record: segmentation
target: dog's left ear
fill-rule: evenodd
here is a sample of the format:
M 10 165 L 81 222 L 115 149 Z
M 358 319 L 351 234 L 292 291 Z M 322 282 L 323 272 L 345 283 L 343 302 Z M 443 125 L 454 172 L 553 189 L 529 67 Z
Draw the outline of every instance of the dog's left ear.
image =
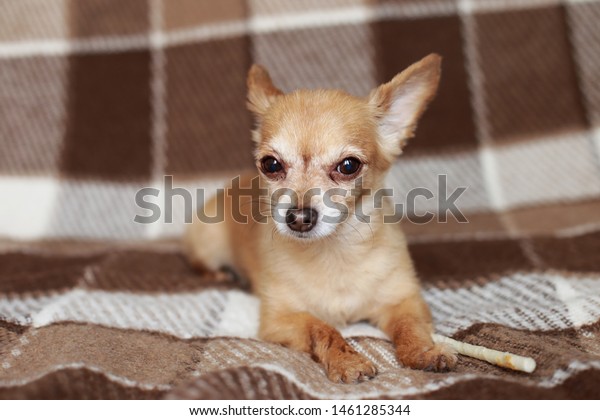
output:
M 441 71 L 441 57 L 436 54 L 430 54 L 394 77 L 391 81 L 380 86 L 371 92 L 368 98 L 369 104 L 375 107 L 378 120 L 378 128 L 383 147 L 386 153 L 395 156 L 400 155 L 403 147 L 408 139 L 414 136 L 417 122 L 429 103 L 434 97 L 438 87 Z
M 267 70 L 263 67 L 255 63 L 250 69 L 247 76 L 248 100 L 247 104 L 249 110 L 253 112 L 256 116 L 260 118 L 272 104 L 278 95 L 283 95 L 282 91 L 275 87 Z

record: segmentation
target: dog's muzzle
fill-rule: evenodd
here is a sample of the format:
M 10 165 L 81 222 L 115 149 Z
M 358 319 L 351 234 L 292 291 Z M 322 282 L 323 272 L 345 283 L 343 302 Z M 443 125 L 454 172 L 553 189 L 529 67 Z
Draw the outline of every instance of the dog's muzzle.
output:
M 318 212 L 312 208 L 292 209 L 287 210 L 286 217 L 286 222 L 288 227 L 292 230 L 298 232 L 307 232 L 313 229 L 313 227 L 317 224 L 318 218 Z

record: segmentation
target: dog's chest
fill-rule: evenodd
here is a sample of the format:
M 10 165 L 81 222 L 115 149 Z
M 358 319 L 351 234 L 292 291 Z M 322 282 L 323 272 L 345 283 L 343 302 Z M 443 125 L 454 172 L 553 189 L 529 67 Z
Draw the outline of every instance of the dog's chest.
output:
M 321 319 L 336 326 L 341 326 L 351 323 L 367 317 L 368 308 L 373 305 L 373 291 L 368 292 L 351 284 L 344 284 L 334 285 L 330 280 L 329 284 L 323 284 L 320 290 L 314 289 L 306 292 L 304 301 L 307 305 L 310 312 L 314 314 Z
M 374 307 L 385 303 L 382 298 L 380 291 L 383 282 L 387 281 L 386 276 L 389 272 L 389 263 L 380 258 L 349 260 L 324 256 L 312 260 L 310 264 L 296 268 L 303 274 L 295 279 L 295 292 L 299 299 L 299 304 L 319 318 L 334 325 L 338 326 L 368 318 Z

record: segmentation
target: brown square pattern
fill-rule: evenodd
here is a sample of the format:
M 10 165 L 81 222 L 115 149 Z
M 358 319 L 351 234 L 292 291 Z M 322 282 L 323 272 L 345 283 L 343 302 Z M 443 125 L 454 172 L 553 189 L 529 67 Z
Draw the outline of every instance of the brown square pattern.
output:
M 427 152 L 431 153 L 443 148 L 456 148 L 473 147 L 477 145 L 464 61 L 461 33 L 461 22 L 457 16 L 447 16 L 408 20 L 393 20 L 374 23 L 379 83 L 387 82 L 399 72 L 430 53 L 435 52 L 443 55 L 443 74 L 438 94 L 424 115 L 416 132 L 416 137 L 406 149 L 406 154 Z
M 570 203 L 547 204 L 543 206 L 529 207 L 512 210 L 509 214 L 513 225 L 517 229 L 523 234 L 532 235 L 551 235 L 561 231 L 576 231 L 582 227 L 600 225 L 600 200 L 595 199 Z
M 246 107 L 246 73 L 250 65 L 248 39 L 241 37 L 175 47 L 167 50 L 167 84 L 168 124 L 167 173 L 184 176 L 250 167 L 252 142 L 250 137 L 251 119 Z
M 598 29 L 600 25 L 600 2 L 571 2 L 567 7 L 573 46 L 576 56 L 579 69 L 579 74 L 582 90 L 587 100 L 588 112 L 592 125 L 600 125 L 600 74 L 600 30 Z
M 412 244 L 409 248 L 418 273 L 425 283 L 445 279 L 468 280 L 483 276 L 523 269 L 531 269 L 532 267 L 523 253 L 517 241 L 507 240 L 492 240 L 488 241 L 441 242 L 435 243 Z
M 77 257 L 35 255 L 15 252 L 0 255 L 0 291 L 4 294 L 36 293 L 69 289 L 77 285 L 82 278 L 86 267 L 99 258 L 93 256 Z
M 374 79 L 373 56 L 366 52 L 373 48 L 370 25 L 358 24 L 356 25 L 337 25 L 330 27 L 308 28 L 271 32 L 255 35 L 253 39 L 254 60 L 266 66 L 278 87 L 287 92 L 302 88 L 309 89 L 323 88 L 344 90 L 356 95 L 366 95 L 377 85 Z
M 98 289 L 114 291 L 123 290 L 135 290 L 141 292 L 152 292 L 167 291 L 171 293 L 202 289 L 208 287 L 216 287 L 215 281 L 211 282 L 209 278 L 192 270 L 186 258 L 182 255 L 163 252 L 123 251 L 108 254 L 101 263 L 97 265 L 94 274 L 95 281 L 93 287 Z M 221 283 L 220 286 L 227 286 L 229 283 Z
M 600 258 L 598 257 L 600 249 L 600 233 L 597 232 L 579 236 L 563 238 L 540 238 L 533 241 L 535 251 L 547 267 L 561 270 L 582 271 L 596 272 L 600 271 Z
M 140 34 L 146 33 L 149 29 L 149 18 L 150 14 L 149 7 L 150 2 L 146 0 L 129 0 L 125 1 L 119 0 L 69 0 L 68 5 L 68 11 L 71 33 L 72 37 L 106 36 Z
M 150 57 L 149 52 L 129 52 L 125 53 L 77 55 L 70 58 L 69 114 L 62 167 L 66 174 L 78 177 L 92 177 L 112 179 L 125 179 L 129 178 L 144 179 L 150 176 L 151 169 L 151 152 Z
M 0 122 L 0 172 L 12 174 L 20 173 L 33 174 L 57 173 L 65 128 L 67 109 L 65 93 L 68 85 L 68 58 L 60 57 L 31 57 L 7 59 L 0 63 Z
M 246 16 L 246 9 L 245 0 L 221 0 L 217 1 L 211 0 L 169 0 L 163 2 L 165 26 L 169 30 L 174 29 L 190 27 L 226 21 L 244 19 Z
M 532 136 L 541 136 L 560 131 L 578 129 L 585 126 L 584 112 L 578 92 L 576 77 L 568 42 L 564 9 L 560 7 L 551 7 L 479 14 L 476 18 L 478 51 L 483 78 L 488 122 L 491 138 L 499 141 Z

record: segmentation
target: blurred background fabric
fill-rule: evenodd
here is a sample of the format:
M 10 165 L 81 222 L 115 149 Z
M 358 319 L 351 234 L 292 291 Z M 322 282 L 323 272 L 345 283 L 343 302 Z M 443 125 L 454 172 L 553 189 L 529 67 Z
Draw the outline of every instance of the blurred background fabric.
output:
M 0 0 L 0 396 L 7 398 L 345 398 L 409 397 L 414 398 L 564 398 L 600 396 L 600 338 L 600 1 L 563 0 Z M 388 179 L 401 195 L 418 186 L 438 191 L 438 174 L 448 175 L 447 191 L 468 187 L 457 203 L 470 223 L 403 223 L 439 331 L 457 339 L 536 357 L 540 368 L 530 377 L 462 358 L 457 371 L 446 375 L 412 371 L 397 366 L 390 343 L 365 326 L 347 332 L 353 344 L 376 363 L 381 373 L 376 380 L 357 386 L 330 385 L 319 366 L 303 355 L 254 339 L 256 300 L 236 284 L 217 285 L 209 278 L 189 271 L 175 241 L 184 229 L 182 200 L 175 201 L 174 223 L 135 224 L 135 192 L 148 186 L 164 190 L 164 175 L 172 175 L 176 186 L 213 190 L 243 170 L 252 169 L 251 117 L 245 105 L 247 71 L 254 61 L 268 67 L 276 84 L 284 90 L 326 87 L 363 95 L 432 51 L 444 56 L 440 90 Z M 436 210 L 431 202 L 418 202 L 416 213 Z

